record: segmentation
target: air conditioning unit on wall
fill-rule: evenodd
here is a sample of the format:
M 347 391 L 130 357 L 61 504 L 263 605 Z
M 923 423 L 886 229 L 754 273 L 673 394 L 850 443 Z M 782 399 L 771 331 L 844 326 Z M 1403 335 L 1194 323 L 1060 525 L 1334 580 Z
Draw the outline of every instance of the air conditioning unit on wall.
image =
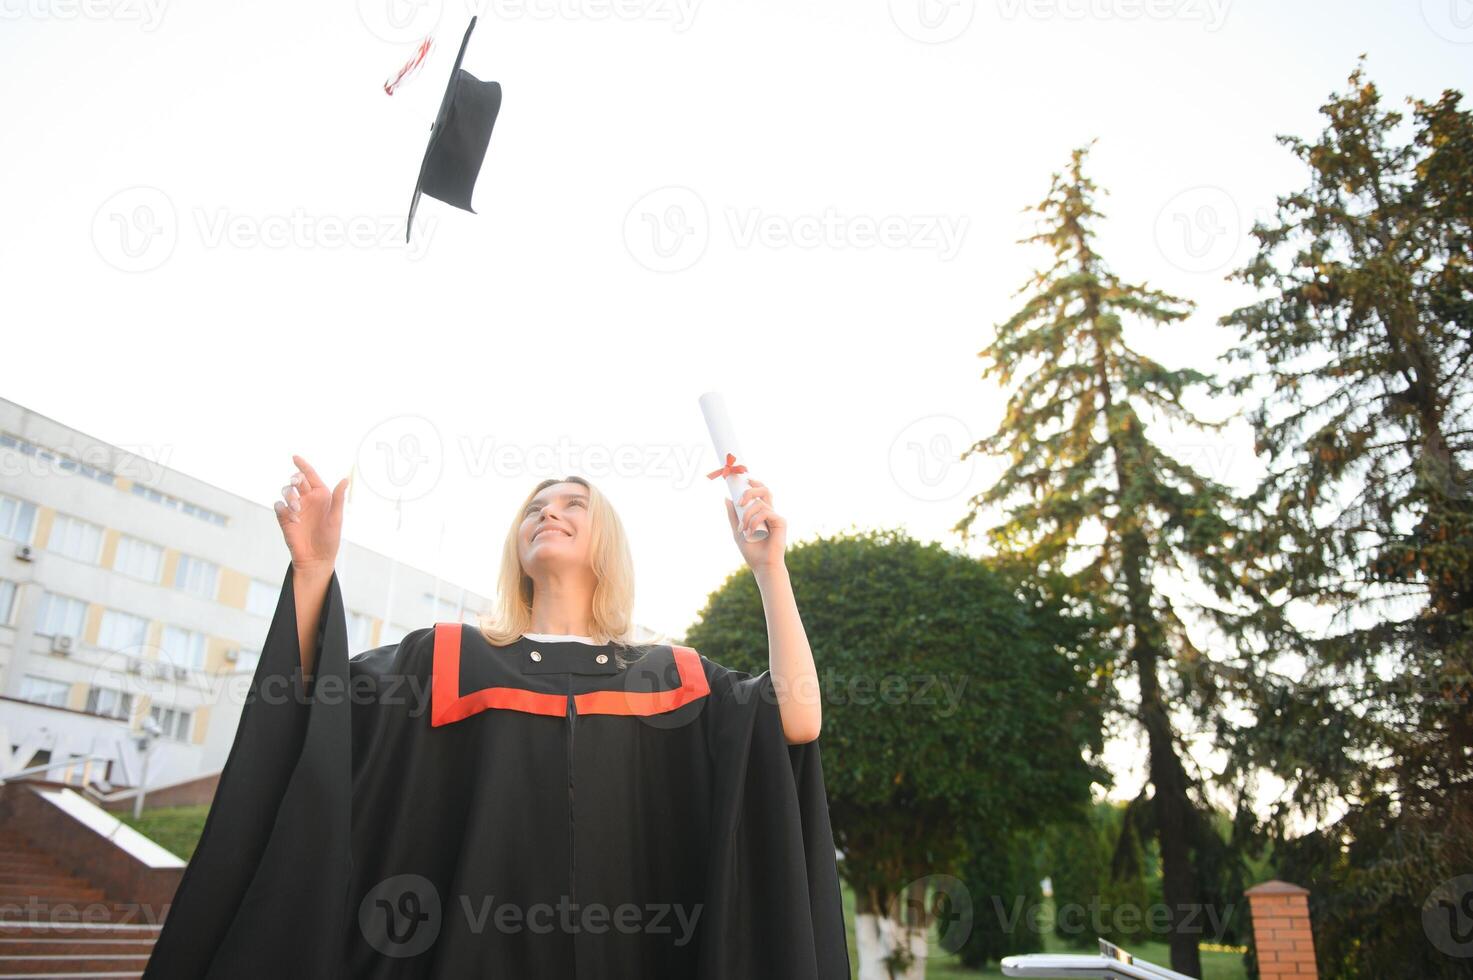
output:
M 71 636 L 61 635 L 54 635 L 51 640 L 51 652 L 63 655 L 68 655 L 72 652 L 74 640 Z

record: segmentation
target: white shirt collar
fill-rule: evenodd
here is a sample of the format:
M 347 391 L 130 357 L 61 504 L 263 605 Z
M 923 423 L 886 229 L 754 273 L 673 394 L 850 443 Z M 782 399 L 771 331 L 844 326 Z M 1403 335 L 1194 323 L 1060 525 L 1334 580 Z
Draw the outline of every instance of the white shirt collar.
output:
M 594 642 L 591 637 L 582 635 L 566 634 L 524 633 L 523 636 L 534 641 L 547 642 L 579 642 L 591 645 L 599 645 Z

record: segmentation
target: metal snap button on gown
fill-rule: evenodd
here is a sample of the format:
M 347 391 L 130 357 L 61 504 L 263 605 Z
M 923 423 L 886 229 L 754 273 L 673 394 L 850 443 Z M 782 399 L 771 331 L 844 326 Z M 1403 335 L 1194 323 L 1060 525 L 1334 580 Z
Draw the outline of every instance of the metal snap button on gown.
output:
M 605 654 L 600 654 L 595 657 L 597 663 L 602 664 L 608 662 L 608 656 Z
M 533 650 L 530 654 L 531 659 L 535 661 L 539 661 L 542 659 L 539 651 Z

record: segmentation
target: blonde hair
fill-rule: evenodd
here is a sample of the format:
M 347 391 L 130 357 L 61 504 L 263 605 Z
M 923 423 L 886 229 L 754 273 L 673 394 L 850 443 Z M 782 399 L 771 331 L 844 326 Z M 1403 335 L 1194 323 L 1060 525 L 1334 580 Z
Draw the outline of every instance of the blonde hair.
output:
M 633 619 L 634 575 L 632 558 L 623 525 L 607 497 L 582 477 L 570 476 L 564 479 L 546 479 L 537 484 L 525 497 L 515 515 L 505 539 L 493 612 L 478 615 L 478 629 L 493 646 L 506 646 L 516 641 L 532 627 L 532 605 L 535 582 L 522 567 L 519 552 L 519 528 L 528 507 L 539 491 L 559 483 L 576 483 L 587 489 L 589 498 L 590 565 L 596 579 L 592 600 L 590 638 L 597 644 L 613 643 L 630 649 L 636 645 Z M 630 661 L 618 650 L 615 659 L 622 667 Z

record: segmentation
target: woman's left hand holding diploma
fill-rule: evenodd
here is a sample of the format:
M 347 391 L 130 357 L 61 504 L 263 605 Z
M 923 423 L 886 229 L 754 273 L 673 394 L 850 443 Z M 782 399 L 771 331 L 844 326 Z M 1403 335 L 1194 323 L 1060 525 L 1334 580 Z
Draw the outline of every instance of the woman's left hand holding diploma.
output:
M 736 545 L 749 566 L 756 574 L 784 565 L 787 521 L 772 508 L 772 490 L 758 480 L 749 479 L 750 486 L 743 494 L 740 501 L 745 510 L 744 519 L 739 523 L 735 505 L 729 497 L 724 498 L 726 509 Z M 762 540 L 750 541 L 745 537 L 753 527 L 765 522 L 769 534 Z

